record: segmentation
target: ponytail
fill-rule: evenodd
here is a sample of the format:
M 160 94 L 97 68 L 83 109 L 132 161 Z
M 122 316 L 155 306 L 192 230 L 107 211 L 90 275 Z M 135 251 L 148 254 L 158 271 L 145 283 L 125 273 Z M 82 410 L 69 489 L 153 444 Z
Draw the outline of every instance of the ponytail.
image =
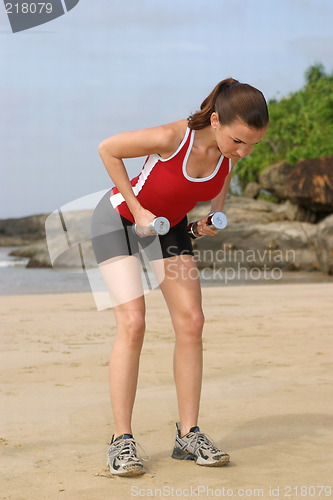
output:
M 212 112 L 217 112 L 221 125 L 229 125 L 236 120 L 240 120 L 249 126 L 258 129 L 266 127 L 269 122 L 267 105 L 263 94 L 257 89 L 247 84 L 244 84 L 232 78 L 228 78 L 219 82 L 213 90 L 205 99 L 202 103 L 199 111 L 191 115 L 188 119 L 188 125 L 190 129 L 197 130 L 202 129 L 210 125 Z

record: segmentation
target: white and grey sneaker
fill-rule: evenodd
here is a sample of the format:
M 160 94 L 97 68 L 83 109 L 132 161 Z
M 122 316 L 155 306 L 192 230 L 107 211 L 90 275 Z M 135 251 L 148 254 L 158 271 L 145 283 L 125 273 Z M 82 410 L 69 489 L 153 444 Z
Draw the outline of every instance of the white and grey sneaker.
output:
M 216 447 L 212 440 L 196 426 L 191 428 L 189 432 L 185 436 L 181 437 L 180 428 L 180 424 L 176 423 L 177 430 L 175 444 L 171 457 L 180 460 L 193 460 L 199 465 L 215 467 L 229 464 L 230 458 L 228 454 L 216 448 Z
M 145 472 L 142 462 L 142 460 L 148 461 L 150 457 L 144 457 L 138 456 L 136 447 L 139 446 L 144 451 L 141 445 L 135 441 L 131 434 L 123 434 L 115 439 L 112 437 L 107 454 L 107 464 L 109 467 L 112 474 L 123 476 L 135 476 L 144 474 Z

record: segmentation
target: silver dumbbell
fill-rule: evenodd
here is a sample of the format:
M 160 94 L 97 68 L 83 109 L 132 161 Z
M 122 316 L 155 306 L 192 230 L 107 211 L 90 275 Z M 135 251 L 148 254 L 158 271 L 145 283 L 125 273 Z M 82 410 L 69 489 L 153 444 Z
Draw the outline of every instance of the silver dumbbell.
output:
M 221 212 L 215 212 L 211 214 L 210 214 L 207 219 L 206 225 L 213 229 L 219 230 L 224 229 L 227 225 L 227 218 L 225 214 Z M 194 239 L 202 237 L 197 232 L 197 225 L 198 221 L 195 221 L 190 223 L 187 227 L 188 232 L 191 238 Z
M 164 217 L 156 217 L 150 222 L 149 226 L 146 227 L 138 226 L 135 224 L 132 226 L 133 230 L 137 235 L 141 236 L 137 231 L 138 227 L 142 230 L 142 236 L 146 236 L 159 235 L 163 235 L 167 234 L 170 228 L 170 223 L 168 219 Z

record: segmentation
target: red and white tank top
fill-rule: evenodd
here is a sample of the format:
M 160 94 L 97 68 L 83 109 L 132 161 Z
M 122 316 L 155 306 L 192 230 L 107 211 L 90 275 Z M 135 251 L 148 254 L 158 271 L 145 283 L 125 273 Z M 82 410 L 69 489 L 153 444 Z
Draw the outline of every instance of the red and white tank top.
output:
M 221 155 L 212 174 L 204 178 L 193 178 L 188 175 L 186 169 L 187 162 L 194 142 L 195 131 L 187 128 L 185 137 L 173 155 L 166 159 L 161 158 L 158 154 L 152 154 L 147 157 L 140 174 L 131 180 L 133 192 L 142 206 L 157 216 L 164 216 L 170 221 L 170 225 L 173 226 L 180 222 L 187 213 L 200 201 L 209 201 L 216 197 L 222 189 L 226 177 L 231 170 L 231 160 Z M 122 195 L 115 186 L 111 192 L 110 199 L 112 206 L 125 218 L 134 223 L 134 219 Z

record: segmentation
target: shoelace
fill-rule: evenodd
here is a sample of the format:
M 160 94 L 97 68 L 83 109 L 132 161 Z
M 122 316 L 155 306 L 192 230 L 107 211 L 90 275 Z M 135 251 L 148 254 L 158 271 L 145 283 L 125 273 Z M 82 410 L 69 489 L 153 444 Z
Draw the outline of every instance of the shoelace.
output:
M 132 438 L 122 439 L 117 442 L 111 443 L 116 447 L 118 451 L 117 456 L 120 456 L 126 460 L 127 459 L 134 455 L 133 454 L 144 461 L 149 461 L 150 457 L 147 453 L 143 446 Z M 142 450 L 143 454 L 138 453 L 138 447 Z M 112 450 L 108 455 L 113 455 Z
M 192 439 L 188 442 L 187 446 L 193 446 L 195 452 L 198 449 L 203 448 L 208 449 L 213 452 L 215 453 L 221 451 L 217 449 L 212 440 L 207 434 L 200 432 L 196 432 L 198 433 L 192 433 L 194 434 Z

